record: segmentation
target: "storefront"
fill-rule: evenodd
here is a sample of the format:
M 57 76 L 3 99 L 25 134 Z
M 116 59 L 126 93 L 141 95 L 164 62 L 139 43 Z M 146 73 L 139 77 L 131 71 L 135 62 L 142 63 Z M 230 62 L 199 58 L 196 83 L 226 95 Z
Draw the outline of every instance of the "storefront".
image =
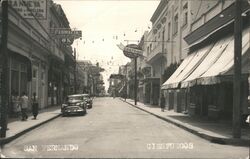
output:
M 233 81 L 234 53 L 234 48 L 233 27 L 233 23 L 231 22 L 225 25 L 212 34 L 208 36 L 200 42 L 190 47 L 190 51 L 188 55 L 170 78 L 163 84 L 162 88 L 167 95 L 167 105 L 174 105 L 174 110 L 177 112 L 182 112 L 185 107 L 190 115 L 200 115 L 218 119 L 219 118 L 229 119 L 232 117 Z M 241 87 L 242 91 L 242 114 L 249 114 L 250 110 L 247 105 L 247 99 L 249 92 L 249 80 L 248 82 L 250 62 L 249 60 L 250 52 L 250 32 L 249 23 L 244 23 L 244 30 L 242 34 L 242 83 Z M 171 101 L 170 92 L 174 94 L 174 101 Z

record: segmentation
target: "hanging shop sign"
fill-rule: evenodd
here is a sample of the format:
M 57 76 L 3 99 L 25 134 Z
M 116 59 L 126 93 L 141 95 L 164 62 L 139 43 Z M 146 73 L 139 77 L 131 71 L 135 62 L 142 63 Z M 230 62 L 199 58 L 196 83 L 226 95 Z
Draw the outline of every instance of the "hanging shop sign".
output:
M 135 58 L 141 56 L 143 56 L 143 52 L 140 48 L 139 50 L 139 46 L 135 44 L 130 44 L 125 46 L 121 43 L 118 45 L 117 45 L 123 52 L 126 57 L 131 58 Z
M 52 28 L 51 30 L 50 28 L 50 33 L 56 38 L 60 38 L 64 39 L 62 38 L 67 39 L 65 38 L 70 39 L 77 39 L 82 37 L 82 31 L 80 30 L 73 30 L 70 28 Z
M 72 45 L 74 41 L 74 39 L 72 38 L 63 38 L 62 37 L 61 42 L 67 45 Z
M 9 0 L 9 5 L 22 15 L 23 18 L 28 19 L 35 19 L 33 18 L 40 19 L 46 19 L 47 17 L 47 0 Z

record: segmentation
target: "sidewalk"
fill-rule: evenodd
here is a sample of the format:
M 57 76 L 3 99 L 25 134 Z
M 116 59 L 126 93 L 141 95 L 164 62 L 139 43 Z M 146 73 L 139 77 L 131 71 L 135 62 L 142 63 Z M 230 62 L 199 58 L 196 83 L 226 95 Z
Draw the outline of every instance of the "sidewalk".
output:
M 15 139 L 24 134 L 42 125 L 60 116 L 61 114 L 60 106 L 53 106 L 55 107 L 47 108 L 40 110 L 36 120 L 31 119 L 34 117 L 31 115 L 28 116 L 30 117 L 26 120 L 28 121 L 21 121 L 21 117 L 13 119 L 14 118 L 10 118 L 8 122 L 8 129 L 6 133 L 6 138 L 0 138 L 0 145 L 3 145 L 10 142 Z
M 136 106 L 134 104 L 134 100 L 128 99 L 127 98 L 126 102 L 131 105 L 137 108 L 153 115 L 161 119 L 171 123 L 192 133 L 212 142 L 221 144 L 225 144 L 243 146 L 250 146 L 250 127 L 248 127 L 242 128 L 242 135 L 241 139 L 234 139 L 232 136 L 232 127 L 230 122 L 220 121 L 213 121 L 200 117 L 191 117 L 188 115 L 181 113 L 177 113 L 172 110 L 168 111 L 168 110 L 163 111 L 162 113 L 161 108 L 149 105 L 146 105 L 142 103 L 138 102 Z M 121 98 L 120 98 L 123 102 L 125 100 Z

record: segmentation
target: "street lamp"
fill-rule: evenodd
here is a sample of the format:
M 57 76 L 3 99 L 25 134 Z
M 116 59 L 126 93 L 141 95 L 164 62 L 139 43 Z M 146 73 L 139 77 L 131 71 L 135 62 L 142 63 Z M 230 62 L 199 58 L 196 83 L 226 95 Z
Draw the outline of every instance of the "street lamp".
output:
M 130 44 L 125 46 L 121 43 L 118 45 L 117 45 L 123 52 L 125 56 L 129 58 L 134 60 L 135 62 L 135 68 L 134 70 L 135 72 L 134 76 L 135 74 L 134 85 L 135 85 L 134 88 L 135 88 L 134 91 L 134 101 L 136 106 L 137 104 L 137 88 L 138 90 L 137 85 L 137 58 L 141 56 L 143 56 L 143 52 L 142 51 L 137 44 Z

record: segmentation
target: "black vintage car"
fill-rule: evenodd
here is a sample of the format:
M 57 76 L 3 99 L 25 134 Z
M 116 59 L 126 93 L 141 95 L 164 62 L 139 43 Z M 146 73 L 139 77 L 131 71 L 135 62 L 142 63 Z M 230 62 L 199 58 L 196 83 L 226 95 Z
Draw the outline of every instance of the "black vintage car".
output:
M 85 103 L 84 96 L 81 94 L 76 94 L 74 95 L 70 95 L 67 97 L 67 101 L 63 104 L 62 104 L 61 108 L 62 116 L 64 116 L 70 114 L 76 114 L 85 115 L 87 112 L 86 107 L 87 109 L 86 101 Z
M 82 94 L 82 95 L 84 98 L 84 100 L 88 109 L 92 108 L 92 103 L 93 105 L 92 98 L 89 94 Z

